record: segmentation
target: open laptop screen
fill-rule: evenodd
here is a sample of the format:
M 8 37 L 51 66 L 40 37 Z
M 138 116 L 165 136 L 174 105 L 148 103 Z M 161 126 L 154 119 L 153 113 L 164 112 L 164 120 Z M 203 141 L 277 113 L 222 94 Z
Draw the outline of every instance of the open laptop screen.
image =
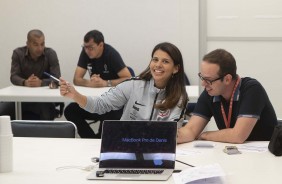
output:
M 99 167 L 102 168 L 174 168 L 175 162 L 176 141 L 177 123 L 173 121 L 114 121 L 108 120 L 103 122 L 102 138 L 101 151 Z

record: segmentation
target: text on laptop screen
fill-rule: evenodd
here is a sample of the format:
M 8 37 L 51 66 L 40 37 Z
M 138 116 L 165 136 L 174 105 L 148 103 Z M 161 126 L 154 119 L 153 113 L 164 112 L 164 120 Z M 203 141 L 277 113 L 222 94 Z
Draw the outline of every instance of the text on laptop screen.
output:
M 106 168 L 174 168 L 175 160 L 176 140 L 177 122 L 169 121 L 162 122 L 160 121 L 104 121 L 103 127 L 101 151 L 99 167 Z

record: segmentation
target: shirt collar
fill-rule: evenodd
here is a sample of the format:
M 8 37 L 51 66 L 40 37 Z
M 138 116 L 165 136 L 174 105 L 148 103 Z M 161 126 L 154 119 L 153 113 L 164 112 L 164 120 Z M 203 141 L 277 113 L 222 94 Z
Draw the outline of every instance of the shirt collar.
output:
M 29 56 L 30 57 L 29 51 L 27 47 L 28 46 L 24 46 L 26 47 L 25 56 Z M 40 57 L 45 55 L 45 47 L 42 54 Z
M 239 101 L 240 93 L 240 89 L 242 80 L 240 79 L 239 85 L 238 86 L 236 90 L 235 89 L 234 97 L 233 101 Z M 221 100 L 221 96 L 214 96 L 213 101 L 214 102 L 220 102 Z

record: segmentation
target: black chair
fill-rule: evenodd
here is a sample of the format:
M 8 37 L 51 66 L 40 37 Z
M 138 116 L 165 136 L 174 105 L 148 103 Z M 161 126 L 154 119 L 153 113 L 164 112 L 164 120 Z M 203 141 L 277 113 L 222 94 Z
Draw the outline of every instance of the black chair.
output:
M 186 108 L 186 115 L 191 116 L 191 114 L 193 111 L 196 105 L 196 103 L 189 103 L 188 101 L 188 104 Z M 184 81 L 186 86 L 189 86 L 190 84 L 190 82 L 186 74 L 184 76 Z
M 55 105 L 55 118 L 59 118 L 62 117 L 64 111 L 65 103 L 63 102 L 56 102 Z
M 277 123 L 278 121 L 278 125 L 281 125 L 282 127 L 282 119 L 278 119 Z
M 133 78 L 134 76 L 135 78 L 135 73 L 133 69 L 131 67 L 127 66 L 127 67 L 130 72 Z
M 15 102 L 0 102 L 0 115 L 8 115 L 11 117 L 11 121 L 12 120 L 16 119 L 15 114 Z M 54 119 L 56 118 L 60 118 L 63 114 L 64 109 L 65 105 L 63 102 L 57 102 L 55 103 L 54 104 Z M 36 120 L 40 119 L 40 115 L 39 114 L 35 114 L 31 112 L 25 110 L 24 115 L 22 118 L 28 120 Z
M 184 76 L 184 80 L 186 87 L 188 85 L 189 87 L 190 83 L 190 82 L 186 74 L 186 72 Z
M 43 121 L 37 120 L 39 121 L 33 120 L 12 120 L 11 122 L 12 130 L 14 137 L 39 137 L 60 138 L 75 138 L 76 136 L 77 129 L 75 124 L 69 121 Z
M 15 102 L 0 102 L 0 115 L 9 115 L 12 121 L 13 120 L 15 119 Z

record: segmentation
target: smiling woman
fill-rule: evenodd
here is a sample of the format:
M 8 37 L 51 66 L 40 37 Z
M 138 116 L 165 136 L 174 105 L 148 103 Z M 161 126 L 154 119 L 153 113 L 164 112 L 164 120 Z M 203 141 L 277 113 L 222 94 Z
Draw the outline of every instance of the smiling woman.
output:
M 160 49 L 161 50 L 156 50 L 154 54 L 150 63 L 150 65 L 151 73 L 155 81 L 155 86 L 161 89 L 165 87 L 170 78 L 175 75 L 178 71 L 179 67 L 179 65 L 175 65 L 174 62 L 168 54 Z
M 169 121 L 167 120 L 179 121 L 184 115 L 188 99 L 184 81 L 184 67 L 181 53 L 175 45 L 167 42 L 163 42 L 155 46 L 150 57 L 153 58 L 149 61 L 149 65 L 138 77 L 127 80 L 119 84 L 115 88 L 111 88 L 107 93 L 95 98 L 81 94 L 71 85 L 66 80 L 61 80 L 60 91 L 63 96 L 73 99 L 81 107 L 88 112 L 93 113 L 103 114 L 112 110 L 118 110 L 124 107 L 123 113 L 120 120 L 154 120 Z M 77 124 L 78 132 L 80 131 L 81 124 Z M 70 89 L 68 93 L 65 93 L 66 89 Z M 157 141 L 166 141 L 161 139 Z
M 181 52 L 176 46 L 170 43 L 164 42 L 156 45 L 151 54 L 152 59 L 148 68 L 138 76 L 142 79 L 147 80 L 153 78 L 154 80 L 154 84 L 157 88 L 162 89 L 166 88 L 166 99 L 161 103 L 155 105 L 160 109 L 164 108 L 165 109 L 170 108 L 176 105 L 181 96 L 184 95 L 183 101 L 181 101 L 185 103 L 180 105 L 186 105 L 188 97 L 185 91 L 185 87 L 184 78 L 185 78 L 183 61 Z

